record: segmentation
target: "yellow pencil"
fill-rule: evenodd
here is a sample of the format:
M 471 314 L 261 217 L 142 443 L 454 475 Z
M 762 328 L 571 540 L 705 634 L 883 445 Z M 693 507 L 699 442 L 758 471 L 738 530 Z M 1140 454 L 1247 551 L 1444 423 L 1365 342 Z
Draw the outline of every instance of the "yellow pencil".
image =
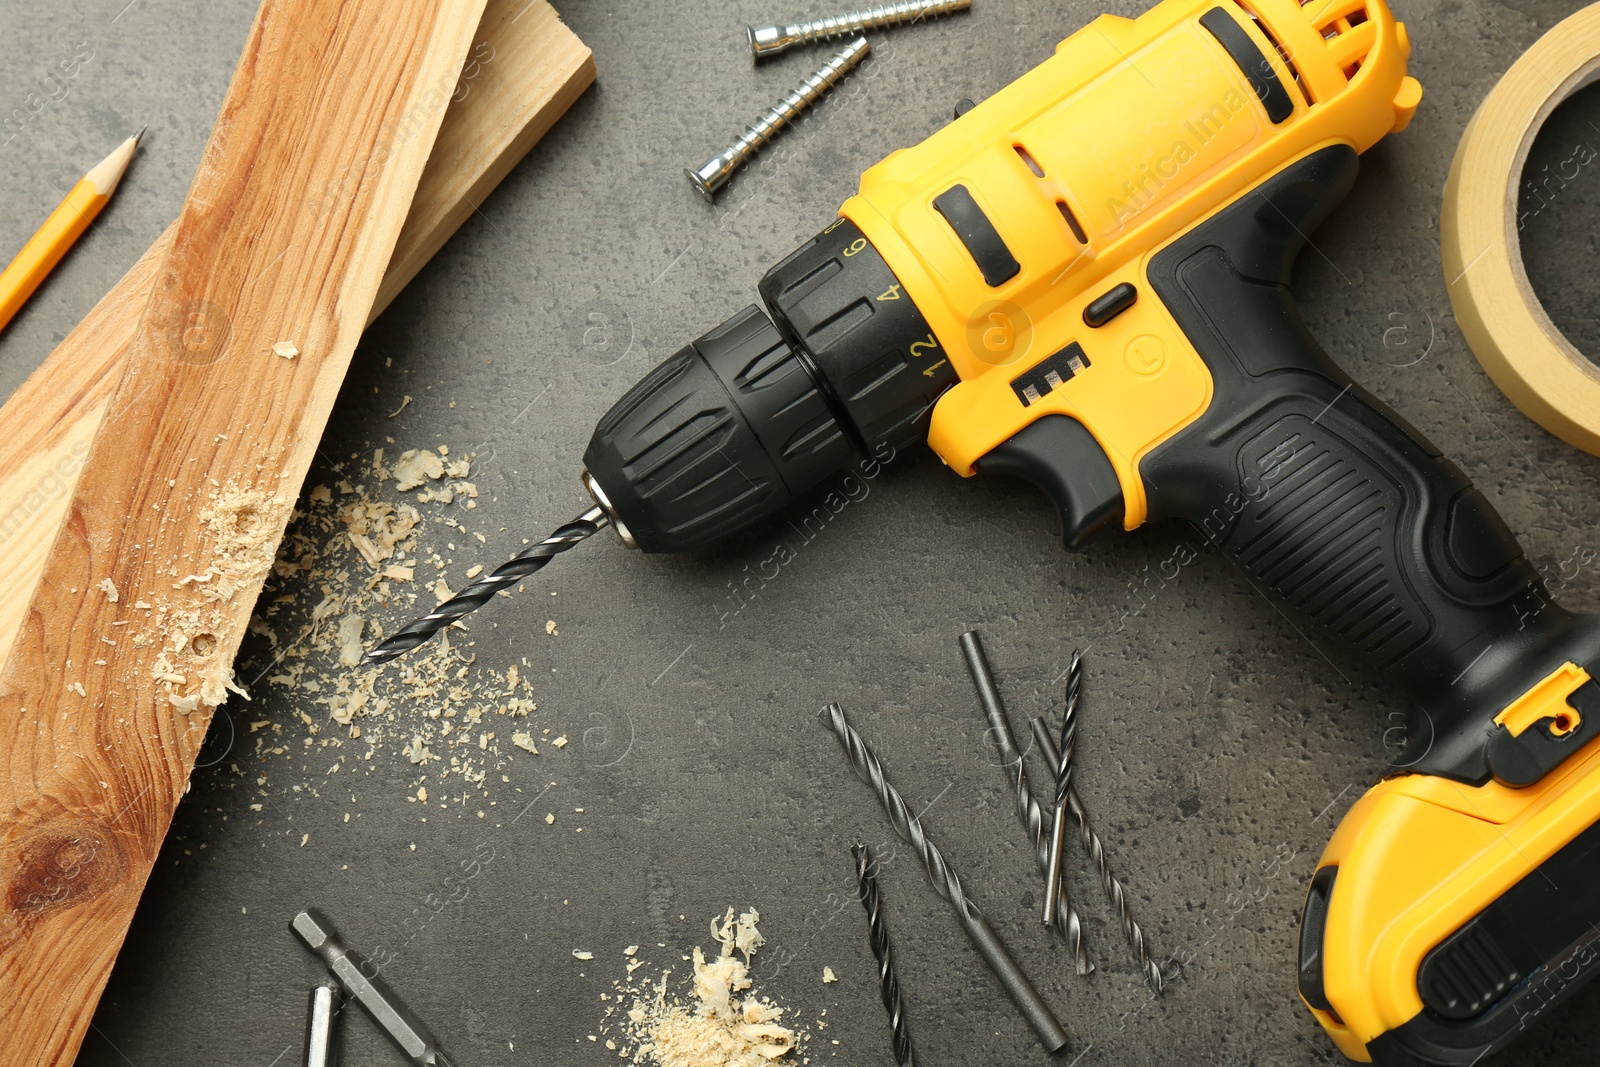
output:
M 0 330 L 4 328 L 101 211 L 123 177 L 144 130 L 140 130 L 83 177 L 0 275 Z

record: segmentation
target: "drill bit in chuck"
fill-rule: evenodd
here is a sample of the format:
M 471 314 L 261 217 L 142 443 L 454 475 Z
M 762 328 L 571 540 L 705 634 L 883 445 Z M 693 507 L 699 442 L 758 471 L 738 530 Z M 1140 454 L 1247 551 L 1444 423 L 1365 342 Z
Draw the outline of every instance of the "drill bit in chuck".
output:
M 1074 785 L 1068 793 L 1069 812 L 1077 821 L 1081 840 L 1097 870 L 1105 898 L 1118 915 L 1125 937 L 1152 992 L 1159 996 L 1163 992 L 1164 980 L 1159 967 L 1150 957 L 1141 927 L 1133 917 L 1124 886 L 1110 869 L 1103 843 L 1091 823 Z M 1029 720 L 1032 734 L 1045 760 L 1052 765 L 1058 764 L 1060 756 L 1045 720 L 1040 717 Z
M 914 1052 L 905 1019 L 904 1010 L 886 925 L 881 914 L 880 901 L 875 866 L 866 844 L 852 846 L 859 898 L 867 913 L 871 948 L 878 964 L 878 974 L 881 998 L 890 1020 L 892 1048 L 897 1067 L 914 1067 Z
M 814 19 L 799 23 L 746 28 L 753 57 L 758 60 L 798 47 L 872 30 L 883 29 L 969 9 L 972 0 L 903 0 L 903 2 L 885 4 L 837 16 Z
M 1070 1042 L 1065 1030 L 975 904 L 968 899 L 957 876 L 885 774 L 875 754 L 849 724 L 841 707 L 835 702 L 824 707 L 822 717 L 838 739 L 858 778 L 872 789 L 898 836 L 911 847 L 937 893 L 951 905 L 968 937 L 1046 1049 L 1054 1054 Z
M 319 957 L 350 998 L 356 1001 L 396 1044 L 414 1067 L 451 1067 L 451 1063 L 439 1049 L 437 1039 L 378 975 L 377 968 L 359 954 L 345 945 L 339 933 L 319 910 L 308 908 L 299 913 L 290 923 L 290 929 L 308 949 Z
M 975 630 L 961 634 L 959 642 L 989 725 L 988 731 L 1003 765 L 1017 804 L 1017 813 L 1034 847 L 1039 873 L 1048 874 L 1050 842 L 1046 835 L 1043 809 L 1031 793 L 1021 751 L 1018 747 L 979 637 Z M 1081 919 L 1064 892 L 1064 887 L 1058 886 L 1060 893 L 1058 909 L 1065 918 L 1056 924 L 1073 951 L 1076 970 L 1079 975 L 1088 975 L 1095 970 L 1086 953 Z
M 426 642 L 435 634 L 483 605 L 498 592 L 539 571 L 555 556 L 569 550 L 608 525 L 610 520 L 603 509 L 596 506 L 558 529 L 545 539 L 529 547 L 490 573 L 478 579 L 427 615 L 409 624 L 368 652 L 363 663 L 380 663 L 396 658 Z

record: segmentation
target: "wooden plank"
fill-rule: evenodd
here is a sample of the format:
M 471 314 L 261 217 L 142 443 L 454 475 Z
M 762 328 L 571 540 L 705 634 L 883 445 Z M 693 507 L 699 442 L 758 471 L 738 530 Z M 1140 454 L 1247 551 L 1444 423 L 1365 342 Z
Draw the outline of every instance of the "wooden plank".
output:
M 489 0 L 455 100 L 449 105 L 369 319 L 375 319 L 595 78 L 592 54 L 543 0 Z M 7 658 L 115 385 L 149 296 L 151 281 L 172 235 L 170 227 L 0 409 L 0 663 Z
M 422 220 L 407 219 L 375 306 L 384 309 L 595 79 L 593 56 L 544 0 L 489 0 L 474 47 L 462 76 L 467 95 L 450 107 L 417 190 L 416 204 L 428 205 Z
M 485 0 L 414 0 L 332 4 L 319 0 L 264 0 L 151 291 L 150 302 L 0 681 L 0 748 L 8 756 L 0 782 L 0 990 L 0 1065 L 65 1063 L 76 1053 L 187 779 L 213 707 L 224 699 L 234 656 L 390 258 L 445 109 L 427 94 L 451 91 L 485 7 Z

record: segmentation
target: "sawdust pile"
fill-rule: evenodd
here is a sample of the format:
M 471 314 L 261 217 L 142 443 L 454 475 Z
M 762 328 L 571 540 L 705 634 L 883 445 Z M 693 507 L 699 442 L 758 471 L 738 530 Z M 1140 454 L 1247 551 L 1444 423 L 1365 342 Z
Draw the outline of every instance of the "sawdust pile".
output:
M 447 597 L 452 567 L 470 575 L 486 552 L 486 537 L 467 526 L 479 504 L 479 490 L 470 479 L 472 457 L 454 458 L 444 445 L 436 450 L 407 450 L 387 466 L 382 448 L 351 464 L 353 476 L 311 486 L 290 523 L 249 629 L 257 640 L 258 677 L 285 690 L 305 733 L 299 745 L 285 743 L 282 722 L 251 722 L 257 754 L 282 755 L 294 761 L 324 750 L 332 759 L 325 776 L 388 756 L 406 761 L 416 770 L 407 787 L 409 800 L 440 808 L 488 798 L 493 776 L 507 767 L 514 749 L 538 755 L 534 739 L 555 732 L 529 721 L 537 710 L 527 658 L 499 670 L 478 663 L 470 635 L 455 629 L 387 666 L 358 666 L 366 649 L 384 637 L 380 617 L 398 626 Z M 223 588 L 227 576 L 218 575 L 211 588 Z
M 698 945 L 692 952 L 693 978 L 689 1001 L 668 994 L 670 969 L 663 971 L 657 981 L 643 986 L 632 984 L 632 973 L 642 965 L 639 960 L 629 960 L 629 978 L 616 983 L 616 1000 L 632 1003 L 625 1013 L 617 1015 L 618 1005 L 607 1009 L 607 1019 L 628 1041 L 618 1053 L 635 1064 L 651 1064 L 657 1067 L 767 1067 L 786 1058 L 808 1036 L 781 1024 L 784 1009 L 751 991 L 750 961 L 764 940 L 757 926 L 760 916 L 755 909 L 736 915 L 731 907 L 720 920 L 711 920 L 711 936 L 721 945 L 718 957 L 708 962 Z M 616 1042 L 608 1039 L 607 1048 L 616 1048 Z
M 172 596 L 154 597 L 155 603 L 136 599 L 130 610 L 143 616 L 127 637 L 135 648 L 158 646 L 150 674 L 169 703 L 184 714 L 222 705 L 231 693 L 248 698 L 248 692 L 234 680 L 232 664 L 226 659 L 215 635 L 229 628 L 231 614 L 226 609 L 241 589 L 253 588 L 273 565 L 272 534 L 286 505 L 283 499 L 258 490 L 244 490 L 225 484 L 210 494 L 198 513 L 210 562 L 204 570 L 182 575 L 177 565 L 170 569 Z M 109 603 L 118 604 L 122 597 L 109 577 L 97 585 Z M 111 645 L 117 639 L 101 638 Z

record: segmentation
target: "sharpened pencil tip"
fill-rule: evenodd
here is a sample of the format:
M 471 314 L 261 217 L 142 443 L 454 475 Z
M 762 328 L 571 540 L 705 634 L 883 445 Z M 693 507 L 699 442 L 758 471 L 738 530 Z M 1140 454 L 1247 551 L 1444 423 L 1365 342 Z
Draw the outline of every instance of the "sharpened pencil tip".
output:
M 136 145 L 142 140 L 142 136 L 148 130 L 148 124 L 146 124 L 138 131 L 133 135 L 133 139 Z

